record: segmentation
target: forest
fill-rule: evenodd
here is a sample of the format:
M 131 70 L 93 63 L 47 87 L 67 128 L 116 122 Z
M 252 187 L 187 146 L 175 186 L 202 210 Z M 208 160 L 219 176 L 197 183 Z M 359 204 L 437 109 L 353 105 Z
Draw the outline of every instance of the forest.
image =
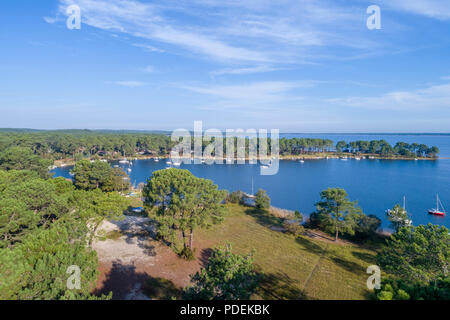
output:
M 97 131 L 83 130 L 39 131 L 15 130 L 9 131 L 4 129 L 0 131 L 0 153 L 11 147 L 24 147 L 32 150 L 37 155 L 45 159 L 56 160 L 68 159 L 79 160 L 86 158 L 99 157 L 109 159 L 115 159 L 140 155 L 168 156 L 170 151 L 178 143 L 171 140 L 170 134 L 143 132 Z M 363 154 L 389 158 L 415 158 L 419 157 L 436 158 L 439 153 L 439 148 L 435 146 L 427 146 L 426 144 L 398 142 L 393 146 L 385 140 L 360 141 L 339 141 L 335 144 L 331 139 L 309 138 L 283 138 L 279 139 L 279 153 L 283 156 L 294 156 L 312 154 L 331 154 L 335 155 L 346 154 L 358 155 Z M 268 151 L 272 152 L 273 142 L 268 137 Z M 203 151 L 209 143 L 203 140 Z M 250 141 L 247 137 L 245 143 L 247 147 Z M 224 151 L 226 155 L 226 143 L 223 143 Z

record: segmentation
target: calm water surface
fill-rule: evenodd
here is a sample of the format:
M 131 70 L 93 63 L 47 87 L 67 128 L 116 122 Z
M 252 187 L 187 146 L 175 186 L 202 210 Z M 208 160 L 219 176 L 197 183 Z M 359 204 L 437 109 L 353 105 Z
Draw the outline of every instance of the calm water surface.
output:
M 219 187 L 230 191 L 239 190 L 252 193 L 252 179 L 255 193 L 258 188 L 266 189 L 271 198 L 273 206 L 299 211 L 307 215 L 314 211 L 314 203 L 318 201 L 320 192 L 329 187 L 345 188 L 351 200 L 356 200 L 366 214 L 374 214 L 383 220 L 383 228 L 389 228 L 389 223 L 385 217 L 385 210 L 392 207 L 397 203 L 401 204 L 405 195 L 407 209 L 415 225 L 430 223 L 444 225 L 450 229 L 450 216 L 440 217 L 429 215 L 426 211 L 435 206 L 435 199 L 438 192 L 445 209 L 450 209 L 450 160 L 444 159 L 433 161 L 354 160 L 323 159 L 325 160 L 307 160 L 303 163 L 296 161 L 280 161 L 279 174 L 272 176 L 260 176 L 259 165 L 186 165 L 182 164 L 181 168 L 189 170 L 196 176 L 213 180 Z M 441 157 L 450 157 L 450 136 L 444 136 L 342 136 L 298 135 L 302 137 L 329 138 L 335 141 L 342 140 L 346 141 L 384 139 L 391 143 L 399 141 L 424 143 L 430 146 L 435 145 L 441 148 Z M 130 176 L 132 183 L 136 185 L 147 180 L 153 172 L 167 167 L 166 161 L 139 160 L 132 163 Z M 71 166 L 54 170 L 56 176 L 70 177 L 69 173 Z M 125 170 L 128 165 L 120 165 Z M 120 164 L 112 161 L 112 165 Z

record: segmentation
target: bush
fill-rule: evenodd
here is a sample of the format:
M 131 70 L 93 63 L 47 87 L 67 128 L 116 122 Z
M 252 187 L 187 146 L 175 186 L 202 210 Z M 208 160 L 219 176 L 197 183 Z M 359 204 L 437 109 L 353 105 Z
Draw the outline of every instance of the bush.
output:
M 393 298 L 393 293 L 389 291 L 381 291 L 377 296 L 379 300 L 392 300 Z
M 300 213 L 297 209 L 294 213 L 295 219 L 296 219 L 300 222 L 298 223 L 302 223 L 304 219 L 302 213 Z
M 303 226 L 296 222 L 293 223 L 288 221 L 285 221 L 283 224 L 283 228 L 285 229 L 286 233 L 294 236 L 297 237 L 305 233 L 303 232 L 305 231 Z
M 243 204 L 244 204 L 244 193 L 240 191 L 234 191 L 231 193 L 229 193 L 225 201 L 227 202 L 225 203 Z
M 399 289 L 399 291 L 397 293 L 396 299 L 399 300 L 408 300 L 410 299 L 410 295 L 405 291 L 401 289 Z
M 263 276 L 256 272 L 254 267 L 252 254 L 248 255 L 244 255 L 232 253 L 232 247 L 228 244 L 227 246 L 214 249 L 208 260 L 207 265 L 194 275 L 190 277 L 192 285 L 184 289 L 184 299 L 189 300 L 249 300 L 252 295 L 256 290 Z
M 186 247 L 181 251 L 180 255 L 182 258 L 188 261 L 194 261 L 196 259 L 195 254 L 195 249 L 193 250 L 187 247 Z
M 448 277 L 444 279 L 439 279 L 436 281 L 431 281 L 427 284 L 408 282 L 400 279 L 386 278 L 382 280 L 381 289 L 375 291 L 377 299 L 382 300 L 446 300 L 450 299 L 450 280 Z
M 265 190 L 259 189 L 257 193 L 255 195 L 255 204 L 258 209 L 261 209 L 266 210 L 270 208 L 270 199 Z

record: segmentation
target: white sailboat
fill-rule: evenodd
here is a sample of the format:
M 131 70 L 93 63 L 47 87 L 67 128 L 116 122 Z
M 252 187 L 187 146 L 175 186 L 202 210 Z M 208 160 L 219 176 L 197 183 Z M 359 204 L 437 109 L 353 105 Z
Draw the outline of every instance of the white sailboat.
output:
M 403 200 L 403 209 L 406 215 L 407 217 L 408 215 L 406 208 L 406 198 L 404 195 Z M 406 219 L 405 218 L 404 223 L 407 226 L 411 226 L 412 224 L 412 220 L 410 219 Z M 388 215 L 389 216 L 393 213 L 391 208 L 385 211 Z M 401 218 L 395 218 L 391 217 L 391 219 L 395 219 L 393 220 L 398 221 L 404 220 Z

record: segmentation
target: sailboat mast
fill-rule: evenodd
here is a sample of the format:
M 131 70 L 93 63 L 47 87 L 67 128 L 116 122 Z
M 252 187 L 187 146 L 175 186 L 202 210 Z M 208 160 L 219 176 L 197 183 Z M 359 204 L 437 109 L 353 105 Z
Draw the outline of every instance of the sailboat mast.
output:
M 254 195 L 254 185 L 253 176 L 252 179 L 252 195 Z

